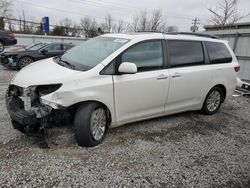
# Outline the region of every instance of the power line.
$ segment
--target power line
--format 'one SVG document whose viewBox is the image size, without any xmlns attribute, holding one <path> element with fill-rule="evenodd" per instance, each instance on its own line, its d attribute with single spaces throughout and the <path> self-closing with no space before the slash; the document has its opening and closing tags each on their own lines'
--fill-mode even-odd
<svg viewBox="0 0 250 188">
<path fill-rule="evenodd" d="M 102 1 L 103 3 L 110 4 L 105 6 L 104 6 L 100 4 L 100 1 L 97 2 L 89 0 L 80 0 L 76 1 L 73 2 L 75 2 L 83 4 L 85 4 L 97 7 L 101 7 L 101 8 L 105 7 L 107 8 L 115 10 L 112 8 L 113 7 L 116 8 L 115 11 L 119 11 L 116 9 L 118 8 L 121 9 L 129 9 L 134 11 L 138 11 L 138 9 L 142 8 L 140 7 L 136 7 L 128 6 L 124 4 L 119 3 L 121 6 L 117 6 L 116 4 L 118 4 L 118 3 L 109 2 L 106 2 Z M 167 16 L 172 17 L 179 19 L 188 19 L 188 20 L 192 19 L 192 17 L 188 15 L 181 14 L 177 14 L 172 12 L 166 11 L 168 12 L 164 12 Z M 156 9 L 146 8 L 153 11 Z M 94 3 L 94 5 L 92 4 L 90 3 Z M 110 6 L 111 6 L 111 7 L 107 7 Z"/>
<path fill-rule="evenodd" d="M 92 16 L 88 15 L 77 12 L 70 11 L 63 9 L 49 7 L 45 6 L 32 3 L 19 0 L 15 0 L 17 1 L 21 4 L 24 4 L 30 6 L 37 7 L 41 8 L 48 9 L 60 12 L 66 12 L 70 14 L 80 15 L 82 16 L 86 16 L 93 17 L 93 18 L 105 20 L 106 19 L 102 17 Z"/>
</svg>

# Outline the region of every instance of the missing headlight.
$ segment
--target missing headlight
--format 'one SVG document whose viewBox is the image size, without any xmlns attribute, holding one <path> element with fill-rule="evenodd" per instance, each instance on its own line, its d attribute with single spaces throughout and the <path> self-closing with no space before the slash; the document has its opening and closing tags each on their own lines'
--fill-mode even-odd
<svg viewBox="0 0 250 188">
<path fill-rule="evenodd" d="M 41 97 L 42 96 L 49 94 L 59 89 L 62 85 L 63 84 L 54 84 L 52 85 L 41 85 L 36 87 L 36 91 L 37 95 Z"/>
</svg>

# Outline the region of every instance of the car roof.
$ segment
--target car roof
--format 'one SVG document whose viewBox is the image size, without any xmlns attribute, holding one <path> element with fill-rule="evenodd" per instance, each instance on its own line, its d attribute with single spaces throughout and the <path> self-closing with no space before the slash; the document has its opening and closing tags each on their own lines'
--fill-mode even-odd
<svg viewBox="0 0 250 188">
<path fill-rule="evenodd" d="M 141 38 L 150 38 L 154 39 L 155 38 L 163 38 L 171 40 L 185 40 L 204 41 L 209 41 L 216 42 L 227 43 L 227 41 L 219 39 L 215 37 L 200 33 L 197 34 L 193 33 L 166 33 L 148 32 L 137 32 L 133 33 L 122 33 L 124 34 L 116 33 L 102 35 L 106 37 L 111 37 L 127 39 L 132 40 L 132 39 Z"/>
</svg>

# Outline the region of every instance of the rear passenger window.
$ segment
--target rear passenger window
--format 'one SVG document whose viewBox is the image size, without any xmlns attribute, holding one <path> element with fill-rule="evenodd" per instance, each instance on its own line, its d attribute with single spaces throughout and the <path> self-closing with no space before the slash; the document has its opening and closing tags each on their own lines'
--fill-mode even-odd
<svg viewBox="0 0 250 188">
<path fill-rule="evenodd" d="M 173 40 L 169 40 L 168 43 L 168 48 L 170 59 L 170 61 L 171 67 L 175 67 L 188 66 L 196 65 L 205 64 L 205 62 L 203 50 L 202 43 L 198 41 L 189 41 Z"/>
<path fill-rule="evenodd" d="M 139 72 L 154 70 L 160 69 L 163 68 L 163 57 L 162 42 L 157 40 L 158 41 L 148 41 L 134 45 L 122 54 L 121 59 L 122 57 L 122 62 L 128 62 L 135 63 Z"/>
<path fill-rule="evenodd" d="M 210 61 L 210 63 L 214 64 L 221 63 L 228 63 L 232 61 L 232 57 L 229 51 L 225 45 L 226 44 L 214 42 L 205 42 L 205 43 L 208 53 Z"/>
</svg>

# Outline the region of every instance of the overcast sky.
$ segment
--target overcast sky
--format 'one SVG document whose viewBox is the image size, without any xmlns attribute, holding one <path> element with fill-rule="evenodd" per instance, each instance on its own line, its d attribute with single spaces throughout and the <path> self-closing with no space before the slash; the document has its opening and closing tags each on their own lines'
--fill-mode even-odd
<svg viewBox="0 0 250 188">
<path fill-rule="evenodd" d="M 209 14 L 207 8 L 215 6 L 217 2 L 223 0 L 122 0 L 118 1 L 112 0 L 31 0 L 13 0 L 13 14 L 17 17 L 21 15 L 22 9 L 25 11 L 26 19 L 40 22 L 41 18 L 44 16 L 50 16 L 50 24 L 59 24 L 60 20 L 67 17 L 74 21 L 75 23 L 79 23 L 81 18 L 88 15 L 94 18 L 99 22 L 103 21 L 106 14 L 111 14 L 116 20 L 121 19 L 130 22 L 133 15 L 146 8 L 149 12 L 155 9 L 160 9 L 163 13 L 168 25 L 174 25 L 178 27 L 180 31 L 189 31 L 193 19 L 196 17 L 201 21 L 200 29 L 201 31 L 204 24 L 208 24 Z M 238 11 L 245 14 L 250 12 L 250 0 L 239 0 L 239 4 Z M 241 21 L 250 22 L 250 16 L 249 16 Z"/>
</svg>

